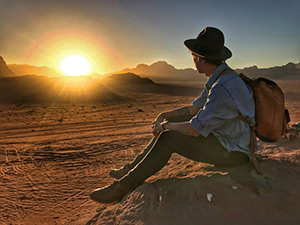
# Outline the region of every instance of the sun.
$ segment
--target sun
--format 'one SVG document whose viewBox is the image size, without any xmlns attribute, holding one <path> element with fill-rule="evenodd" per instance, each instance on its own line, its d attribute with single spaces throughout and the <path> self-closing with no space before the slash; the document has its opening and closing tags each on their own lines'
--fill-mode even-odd
<svg viewBox="0 0 300 225">
<path fill-rule="evenodd" d="M 86 75 L 91 72 L 90 70 L 90 66 L 88 62 L 85 58 L 78 55 L 71 55 L 66 57 L 61 61 L 60 66 L 61 71 L 65 73 L 66 75 L 71 76 L 79 76 Z"/>
</svg>

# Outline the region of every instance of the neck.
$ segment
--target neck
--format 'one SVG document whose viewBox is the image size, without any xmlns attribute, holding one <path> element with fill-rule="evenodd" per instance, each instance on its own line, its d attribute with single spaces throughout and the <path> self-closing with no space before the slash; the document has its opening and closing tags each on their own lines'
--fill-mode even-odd
<svg viewBox="0 0 300 225">
<path fill-rule="evenodd" d="M 204 71 L 205 76 L 210 77 L 211 77 L 212 73 L 219 67 L 215 65 L 207 65 L 207 66 Z"/>
</svg>

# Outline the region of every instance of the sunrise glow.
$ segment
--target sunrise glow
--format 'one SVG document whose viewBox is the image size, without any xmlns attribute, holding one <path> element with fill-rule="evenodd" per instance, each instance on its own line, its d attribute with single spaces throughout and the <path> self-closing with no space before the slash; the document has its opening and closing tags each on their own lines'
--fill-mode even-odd
<svg viewBox="0 0 300 225">
<path fill-rule="evenodd" d="M 62 72 L 69 76 L 79 76 L 86 75 L 91 72 L 90 66 L 88 62 L 85 58 L 78 55 L 72 55 L 65 57 L 61 62 L 60 64 L 60 68 Z"/>
</svg>

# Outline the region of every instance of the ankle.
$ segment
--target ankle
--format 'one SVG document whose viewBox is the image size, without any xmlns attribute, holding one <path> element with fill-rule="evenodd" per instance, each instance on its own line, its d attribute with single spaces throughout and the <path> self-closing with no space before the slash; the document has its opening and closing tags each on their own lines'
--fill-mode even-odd
<svg viewBox="0 0 300 225">
<path fill-rule="evenodd" d="M 132 190 L 136 189 L 139 185 L 138 182 L 137 182 L 128 176 L 127 176 L 123 177 L 123 178 L 119 180 L 119 183 L 123 186 L 125 186 L 131 189 Z"/>
</svg>

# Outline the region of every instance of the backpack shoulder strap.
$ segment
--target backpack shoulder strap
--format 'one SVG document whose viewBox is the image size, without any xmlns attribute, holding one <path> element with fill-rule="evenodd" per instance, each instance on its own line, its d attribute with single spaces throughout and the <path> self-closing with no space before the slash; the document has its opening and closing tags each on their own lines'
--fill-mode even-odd
<svg viewBox="0 0 300 225">
<path fill-rule="evenodd" d="M 232 72 L 236 73 L 232 70 L 230 69 L 226 69 L 220 73 L 216 78 L 215 81 L 220 77 L 226 74 L 230 74 L 228 73 Z M 207 84 L 206 86 L 207 90 L 209 91 L 211 87 L 210 88 Z"/>
<path fill-rule="evenodd" d="M 241 116 L 236 117 L 236 118 L 242 121 L 243 121 L 249 125 L 251 131 L 250 134 L 250 153 L 252 158 L 252 162 L 255 169 L 259 175 L 261 175 L 263 174 L 259 166 L 255 153 L 255 127 L 256 129 L 255 125 L 254 125 L 247 120 Z"/>
<path fill-rule="evenodd" d="M 219 77 L 224 75 L 227 74 L 232 73 L 230 72 L 237 73 L 233 70 L 229 69 L 226 69 L 218 75 L 216 79 L 216 81 Z"/>
<path fill-rule="evenodd" d="M 240 78 L 241 78 L 246 82 L 250 82 L 253 80 L 242 73 L 240 73 L 238 74 Z"/>
</svg>

